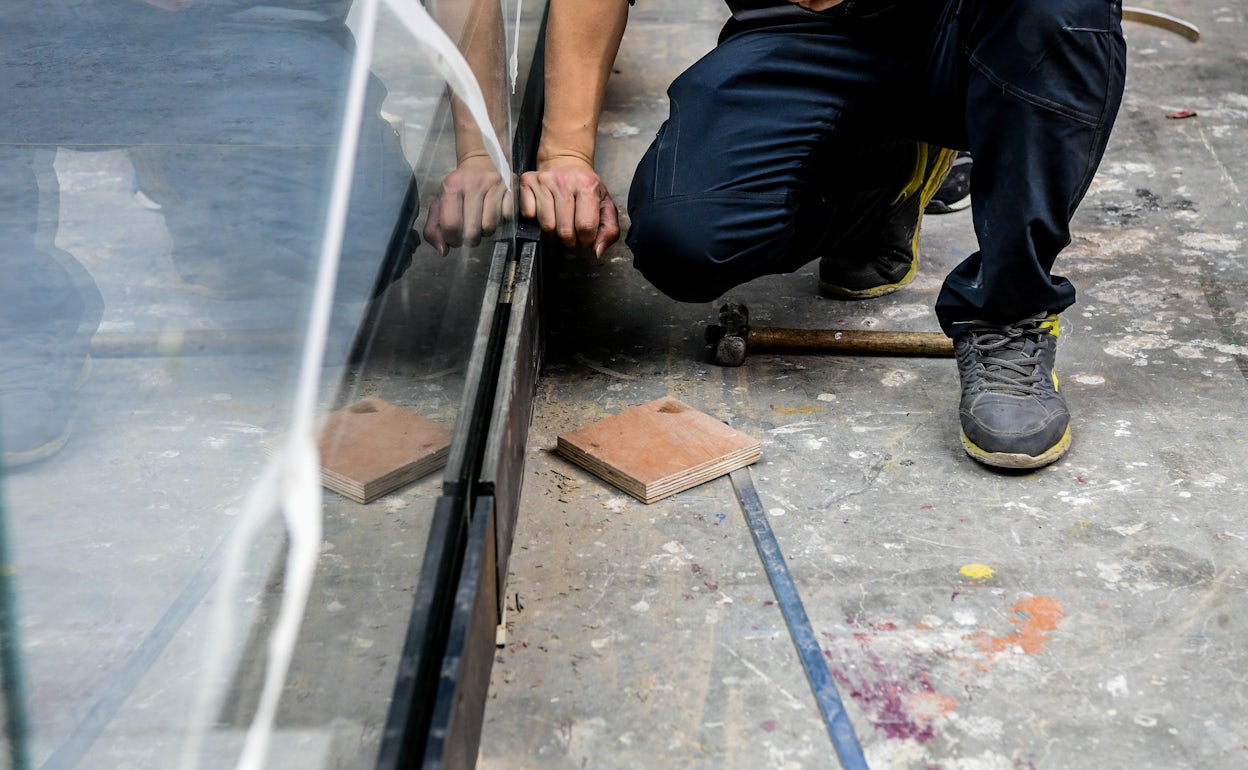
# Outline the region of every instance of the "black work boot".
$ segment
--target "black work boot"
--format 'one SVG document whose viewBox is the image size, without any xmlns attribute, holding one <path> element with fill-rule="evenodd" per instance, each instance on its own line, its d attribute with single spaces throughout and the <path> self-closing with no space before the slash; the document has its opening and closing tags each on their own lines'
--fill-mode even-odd
<svg viewBox="0 0 1248 770">
<path fill-rule="evenodd" d="M 1071 444 L 1070 417 L 1064 398 L 1058 391 L 1058 381 L 1054 368 L 1059 326 L 1057 315 L 1041 314 L 1011 324 L 999 325 L 975 322 L 954 338 L 954 350 L 961 382 L 960 416 L 962 444 L 969 455 L 979 462 L 996 467 L 1026 469 L 1042 467 L 1059 459 Z"/>
<path fill-rule="evenodd" d="M 867 299 L 892 293 L 911 281 L 918 267 L 918 250 L 921 222 L 925 207 L 941 184 L 956 155 L 954 151 L 923 143 L 915 143 L 914 163 L 909 166 L 908 174 L 896 187 L 889 189 L 885 204 L 867 213 L 855 232 L 835 245 L 832 252 L 820 258 L 819 291 L 826 296 L 839 299 Z"/>
</svg>

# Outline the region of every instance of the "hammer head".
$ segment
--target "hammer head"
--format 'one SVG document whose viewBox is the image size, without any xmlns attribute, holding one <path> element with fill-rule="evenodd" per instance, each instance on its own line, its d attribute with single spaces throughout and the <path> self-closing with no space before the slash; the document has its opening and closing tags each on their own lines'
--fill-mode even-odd
<svg viewBox="0 0 1248 770">
<path fill-rule="evenodd" d="M 728 302 L 719 309 L 719 324 L 708 326 L 705 337 L 712 348 L 712 361 L 723 366 L 739 366 L 743 364 L 746 352 L 749 328 L 748 309 L 743 305 Z"/>
</svg>

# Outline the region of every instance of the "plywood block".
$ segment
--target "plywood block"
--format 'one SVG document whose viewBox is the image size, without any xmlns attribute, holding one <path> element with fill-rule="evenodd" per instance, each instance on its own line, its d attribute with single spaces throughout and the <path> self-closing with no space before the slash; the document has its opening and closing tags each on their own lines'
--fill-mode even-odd
<svg viewBox="0 0 1248 770">
<path fill-rule="evenodd" d="M 451 437 L 449 429 L 417 414 L 377 398 L 367 398 L 328 414 L 320 433 L 319 446 L 322 458 L 322 479 L 324 486 L 361 503 L 367 503 L 441 467 L 445 464 Z"/>
<path fill-rule="evenodd" d="M 653 502 L 755 462 L 761 456 L 761 446 L 757 440 L 671 397 L 666 397 L 627 410 L 557 436 L 557 452 L 645 503 Z"/>
</svg>

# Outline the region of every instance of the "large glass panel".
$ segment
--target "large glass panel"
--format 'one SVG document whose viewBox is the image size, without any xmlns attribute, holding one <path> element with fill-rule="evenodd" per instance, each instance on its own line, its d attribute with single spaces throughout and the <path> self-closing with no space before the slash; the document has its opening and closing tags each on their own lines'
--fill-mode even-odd
<svg viewBox="0 0 1248 770">
<path fill-rule="evenodd" d="M 3 446 L 0 614 L 4 684 L 4 767 L 224 767 L 248 757 L 255 767 L 368 767 L 375 761 L 441 474 L 424 466 L 418 479 L 365 504 L 301 481 L 300 438 L 343 456 L 394 453 L 374 440 L 303 432 L 302 394 L 310 392 L 315 427 L 336 409 L 365 421 L 389 403 L 450 433 L 461 419 L 466 370 L 496 239 L 505 235 L 513 199 L 473 115 L 490 114 L 490 133 L 509 164 L 511 113 L 522 94 L 541 4 L 507 0 L 382 0 L 276 0 L 14 0 L 0 8 L 0 421 Z M 318 267 L 341 253 L 323 341 L 317 334 Z M 465 62 L 479 88 L 479 110 L 448 99 L 447 74 Z M 355 54 L 368 56 L 359 121 L 351 119 Z M 463 55 L 431 54 L 438 41 L 427 11 Z M 345 135 L 354 169 L 345 174 L 338 150 Z M 350 181 L 349 198 L 335 198 L 335 179 Z"/>
</svg>

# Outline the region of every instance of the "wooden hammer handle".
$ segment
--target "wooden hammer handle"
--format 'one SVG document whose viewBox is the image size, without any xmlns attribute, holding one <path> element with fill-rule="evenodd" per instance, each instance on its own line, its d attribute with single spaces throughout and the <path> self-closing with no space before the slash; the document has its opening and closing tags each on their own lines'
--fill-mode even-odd
<svg viewBox="0 0 1248 770">
<path fill-rule="evenodd" d="M 834 353 L 838 352 L 889 355 L 950 357 L 953 353 L 952 341 L 942 333 L 930 332 L 769 328 L 749 328 L 746 347 L 753 350 L 780 350 Z"/>
</svg>

